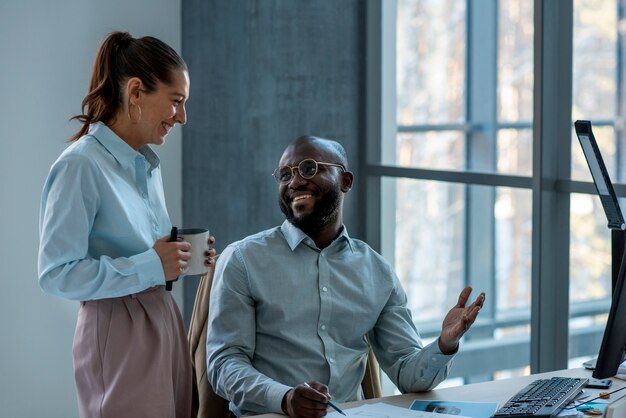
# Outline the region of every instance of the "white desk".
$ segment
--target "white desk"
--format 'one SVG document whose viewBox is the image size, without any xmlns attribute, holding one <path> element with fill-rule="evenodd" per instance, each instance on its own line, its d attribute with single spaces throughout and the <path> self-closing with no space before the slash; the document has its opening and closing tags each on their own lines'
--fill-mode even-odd
<svg viewBox="0 0 626 418">
<path fill-rule="evenodd" d="M 403 407 L 409 407 L 412 402 L 417 399 L 497 402 L 501 405 L 516 393 L 532 381 L 542 378 L 550 378 L 554 376 L 577 377 L 591 378 L 591 372 L 582 368 L 577 368 L 514 378 L 486 382 L 442 389 L 436 389 L 426 393 L 413 393 L 339 404 L 342 409 L 348 409 L 365 403 L 382 402 Z M 614 382 L 609 390 L 585 389 L 589 394 L 596 394 L 602 391 L 612 391 L 626 386 L 626 381 L 613 378 Z M 274 414 L 257 415 L 257 418 L 273 418 L 284 417 L 284 415 Z M 612 401 L 626 395 L 626 390 L 612 395 Z"/>
</svg>

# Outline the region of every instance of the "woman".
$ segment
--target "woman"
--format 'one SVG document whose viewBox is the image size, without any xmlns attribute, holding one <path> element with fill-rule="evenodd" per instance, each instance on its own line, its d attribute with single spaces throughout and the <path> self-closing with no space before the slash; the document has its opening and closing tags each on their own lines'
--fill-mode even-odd
<svg viewBox="0 0 626 418">
<path fill-rule="evenodd" d="M 190 260 L 190 244 L 181 241 L 169 242 L 170 222 L 165 203 L 158 157 L 148 145 L 161 145 L 172 127 L 186 122 L 185 104 L 189 93 L 189 81 L 186 64 L 174 50 L 160 40 L 150 37 L 136 39 L 124 32 L 114 32 L 104 40 L 96 56 L 89 91 L 82 104 L 83 114 L 73 117 L 84 124 L 71 139 L 72 143 L 52 166 L 43 190 L 40 223 L 39 278 L 41 287 L 48 293 L 81 302 L 73 346 L 73 357 L 80 417 L 188 417 L 192 415 L 192 376 L 190 355 L 181 314 L 164 284 L 177 278 Z M 209 265 L 215 253 L 213 249 L 205 254 Z"/>
</svg>

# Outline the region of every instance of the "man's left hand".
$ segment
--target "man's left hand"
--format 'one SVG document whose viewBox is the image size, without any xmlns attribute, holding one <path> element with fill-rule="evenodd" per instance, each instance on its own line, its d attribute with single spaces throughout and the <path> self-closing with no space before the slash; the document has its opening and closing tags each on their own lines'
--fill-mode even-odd
<svg viewBox="0 0 626 418">
<path fill-rule="evenodd" d="M 473 289 L 469 286 L 462 290 L 457 303 L 448 313 L 444 319 L 442 327 L 442 331 L 439 340 L 439 347 L 442 353 L 447 354 L 452 354 L 457 351 L 460 339 L 469 329 L 474 322 L 485 300 L 485 294 L 481 293 L 472 304 L 467 307 L 465 306 Z"/>
</svg>

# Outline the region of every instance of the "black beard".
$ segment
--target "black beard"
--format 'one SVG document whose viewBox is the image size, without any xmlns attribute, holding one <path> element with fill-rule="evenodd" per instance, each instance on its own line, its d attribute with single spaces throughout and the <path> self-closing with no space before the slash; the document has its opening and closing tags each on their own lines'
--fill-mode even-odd
<svg viewBox="0 0 626 418">
<path fill-rule="evenodd" d="M 340 189 L 337 187 L 328 190 L 316 204 L 311 213 L 300 217 L 296 217 L 293 212 L 291 206 L 286 204 L 279 198 L 279 206 L 288 221 L 301 230 L 310 237 L 316 235 L 322 228 L 336 220 L 339 214 L 340 200 Z"/>
</svg>

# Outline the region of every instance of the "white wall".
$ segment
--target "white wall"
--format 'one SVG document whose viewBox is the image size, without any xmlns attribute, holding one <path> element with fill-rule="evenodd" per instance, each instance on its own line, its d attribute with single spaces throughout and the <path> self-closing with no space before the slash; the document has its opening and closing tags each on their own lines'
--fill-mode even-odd
<svg viewBox="0 0 626 418">
<path fill-rule="evenodd" d="M 78 129 L 78 123 L 67 123 L 70 117 L 80 112 L 80 104 L 86 92 L 96 49 L 106 34 L 114 30 L 126 30 L 135 36 L 152 35 L 164 40 L 180 52 L 181 30 L 181 0 L 28 0 L 12 1 L 0 0 L 0 229 L 5 237 L 0 242 L 0 367 L 0 417 L 26 417 L 66 418 L 78 416 L 71 360 L 71 347 L 78 304 L 42 294 L 37 281 L 38 219 L 40 193 L 49 168 L 66 145 L 65 140 Z M 156 149 L 161 158 L 169 211 L 173 222 L 181 225 L 181 130 L 178 126 L 168 137 L 167 144 Z"/>
</svg>

